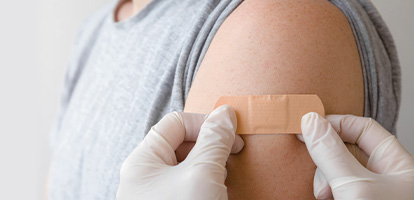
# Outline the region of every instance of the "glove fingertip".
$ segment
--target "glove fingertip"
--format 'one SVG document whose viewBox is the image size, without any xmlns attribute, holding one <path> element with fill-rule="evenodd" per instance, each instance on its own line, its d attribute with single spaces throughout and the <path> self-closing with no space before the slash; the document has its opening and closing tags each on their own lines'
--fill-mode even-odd
<svg viewBox="0 0 414 200">
<path fill-rule="evenodd" d="M 296 134 L 297 139 L 301 141 L 301 142 L 305 142 L 302 134 Z"/>
<path fill-rule="evenodd" d="M 227 105 L 223 105 L 217 108 L 213 112 L 212 114 L 211 112 L 211 116 L 214 112 L 226 112 L 230 118 L 230 119 L 233 124 L 233 132 L 235 132 L 237 128 L 237 119 L 235 111 L 231 106 L 226 104 Z"/>
<path fill-rule="evenodd" d="M 309 135 L 312 131 L 309 131 L 313 128 L 312 123 L 314 123 L 313 121 L 318 118 L 319 114 L 315 112 L 310 112 L 302 116 L 301 123 L 302 135 L 305 136 Z"/>
<path fill-rule="evenodd" d="M 241 136 L 236 134 L 235 136 L 235 140 L 233 145 L 232 147 L 231 154 L 236 154 L 240 152 L 244 147 L 244 142 L 242 138 L 240 137 Z"/>
</svg>

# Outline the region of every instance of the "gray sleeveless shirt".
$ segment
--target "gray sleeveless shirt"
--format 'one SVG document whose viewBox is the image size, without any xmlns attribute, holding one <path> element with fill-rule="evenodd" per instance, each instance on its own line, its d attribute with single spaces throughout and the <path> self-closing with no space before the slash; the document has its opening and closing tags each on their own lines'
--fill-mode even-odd
<svg viewBox="0 0 414 200">
<path fill-rule="evenodd" d="M 84 22 L 76 38 L 66 75 L 59 114 L 51 133 L 52 158 L 48 190 L 50 199 L 89 199 L 114 199 L 119 182 L 119 172 L 121 164 L 131 151 L 138 145 L 150 128 L 166 114 L 173 111 L 182 111 L 193 79 L 211 41 L 220 25 L 243 0 L 183 0 L 177 1 L 153 0 L 132 18 L 119 22 L 114 21 L 114 10 L 119 1 L 115 0 L 108 5 L 96 12 Z M 365 116 L 371 116 L 382 124 L 385 128 L 394 133 L 400 99 L 400 76 L 399 65 L 393 40 L 386 26 L 374 6 L 367 0 L 331 0 L 337 6 L 344 12 L 350 23 L 357 41 L 363 69 L 365 88 Z"/>
</svg>

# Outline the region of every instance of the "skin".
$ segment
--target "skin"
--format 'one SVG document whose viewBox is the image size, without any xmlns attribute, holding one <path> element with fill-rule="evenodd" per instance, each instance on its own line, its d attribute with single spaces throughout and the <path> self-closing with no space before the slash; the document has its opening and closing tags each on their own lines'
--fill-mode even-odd
<svg viewBox="0 0 414 200">
<path fill-rule="evenodd" d="M 116 14 L 115 17 L 116 17 L 115 21 L 121 21 L 129 18 L 139 12 L 144 6 L 148 4 L 150 0 L 121 0 L 116 10 Z"/>
<path fill-rule="evenodd" d="M 358 50 L 351 28 L 345 16 L 336 6 L 325 0 L 245 0 L 230 15 L 220 27 L 208 49 L 195 78 L 183 111 L 208 114 L 214 109 L 214 105 L 219 96 L 228 95 L 293 94 L 316 94 L 321 98 L 327 114 L 345 114 L 362 115 L 364 103 L 363 76 Z M 313 178 L 316 167 L 310 157 L 305 145 L 297 140 L 294 135 L 262 135 L 244 135 L 245 147 L 240 154 L 230 156 L 227 165 L 228 174 L 226 182 L 230 199 L 313 199 Z M 124 20 L 138 12 L 148 1 L 135 0 L 122 3 L 118 10 L 117 21 Z M 177 153 L 178 159 L 182 160 L 193 144 L 187 142 Z"/>
<path fill-rule="evenodd" d="M 126 19 L 134 15 L 137 11 L 134 10 L 134 6 L 132 1 L 122 1 L 124 2 L 120 3 L 116 9 L 116 13 L 115 17 L 116 17 L 115 21 L 121 21 Z"/>
<path fill-rule="evenodd" d="M 195 78 L 185 105 L 184 112 L 211 113 L 219 96 L 228 95 L 291 94 L 316 94 L 321 98 L 327 114 L 345 114 L 362 115 L 364 103 L 363 76 L 358 50 L 351 28 L 345 16 L 336 6 L 325 0 L 291 0 L 287 1 L 273 0 L 246 0 L 226 19 L 216 34 L 204 58 Z M 228 174 L 226 182 L 230 199 L 313 199 L 313 177 L 316 168 L 304 144 L 298 141 L 294 135 L 244 135 L 245 149 L 239 154 L 230 156 L 227 165 Z"/>
</svg>

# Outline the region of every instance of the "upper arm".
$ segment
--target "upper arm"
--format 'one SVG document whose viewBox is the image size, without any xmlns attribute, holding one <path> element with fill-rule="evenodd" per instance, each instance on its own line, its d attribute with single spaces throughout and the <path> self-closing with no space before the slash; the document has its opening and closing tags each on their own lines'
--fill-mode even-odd
<svg viewBox="0 0 414 200">
<path fill-rule="evenodd" d="M 336 6 L 325 0 L 245 0 L 223 23 L 214 37 L 195 77 L 186 102 L 184 112 L 211 113 L 219 96 L 228 95 L 291 94 L 316 94 L 322 99 L 326 113 L 363 115 L 364 95 L 362 69 L 357 46 L 350 26 L 345 16 Z M 313 199 L 312 186 L 315 167 L 304 144 L 298 141 L 294 135 L 242 135 L 245 142 L 244 150 L 237 155 L 231 155 L 227 163 L 227 176 L 226 183 L 230 198 L 241 199 Z"/>
<path fill-rule="evenodd" d="M 224 95 L 284 94 L 316 94 L 321 98 L 327 113 L 363 115 L 364 97 L 362 70 L 357 47 L 351 28 L 346 18 L 339 9 L 329 2 L 324 0 L 305 0 L 283 1 L 270 0 L 258 1 L 250 0 L 243 3 L 226 19 L 216 34 L 201 64 L 191 88 L 185 107 L 185 111 L 205 113 L 211 112 L 218 97 Z"/>
</svg>

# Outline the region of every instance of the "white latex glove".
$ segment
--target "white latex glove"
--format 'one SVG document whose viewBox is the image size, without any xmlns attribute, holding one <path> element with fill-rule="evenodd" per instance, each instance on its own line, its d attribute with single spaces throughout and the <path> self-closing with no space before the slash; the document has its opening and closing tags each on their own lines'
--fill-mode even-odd
<svg viewBox="0 0 414 200">
<path fill-rule="evenodd" d="M 144 139 L 138 146 L 127 158 L 124 162 L 121 168 L 120 183 L 117 194 L 117 200 L 148 199 L 178 199 L 182 200 L 191 199 L 227 199 L 227 189 L 224 183 L 227 175 L 225 165 L 230 153 L 237 153 L 243 148 L 244 143 L 240 136 L 236 135 L 237 121 L 234 110 L 229 105 L 223 105 L 216 109 L 208 115 L 200 114 L 174 112 L 169 114 L 164 117 L 152 128 Z M 183 162 L 178 164 L 175 151 L 183 141 L 196 141 L 195 145 Z"/>
<path fill-rule="evenodd" d="M 394 199 L 414 199 L 414 159 L 395 138 L 379 124 L 370 118 L 358 117 L 350 115 L 330 115 L 325 119 L 316 113 L 309 113 L 302 117 L 302 135 L 311 156 L 317 167 L 314 180 L 314 194 L 317 199 L 385 199 L 389 200 Z M 346 146 L 344 142 L 351 143 Z"/>
</svg>

